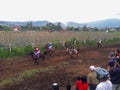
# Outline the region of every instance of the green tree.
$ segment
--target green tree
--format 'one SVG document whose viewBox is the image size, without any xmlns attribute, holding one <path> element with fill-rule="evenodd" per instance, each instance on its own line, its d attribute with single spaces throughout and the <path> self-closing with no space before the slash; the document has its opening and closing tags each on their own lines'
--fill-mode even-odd
<svg viewBox="0 0 120 90">
<path fill-rule="evenodd" d="M 88 31 L 88 29 L 86 25 L 83 26 L 83 31 Z"/>
<path fill-rule="evenodd" d="M 27 23 L 26 27 L 27 25 L 27 29 L 32 29 L 32 22 L 28 22 L 30 23 Z"/>
<path fill-rule="evenodd" d="M 63 29 L 60 22 L 56 25 L 56 30 L 58 31 L 63 30 Z"/>
</svg>

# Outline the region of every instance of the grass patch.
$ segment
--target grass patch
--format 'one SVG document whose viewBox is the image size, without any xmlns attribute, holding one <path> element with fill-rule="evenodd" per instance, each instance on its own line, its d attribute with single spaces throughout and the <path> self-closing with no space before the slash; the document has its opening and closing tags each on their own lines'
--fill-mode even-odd
<svg viewBox="0 0 120 90">
<path fill-rule="evenodd" d="M 33 77 L 38 76 L 39 73 L 42 73 L 50 71 L 55 71 L 56 69 L 55 70 L 56 66 L 49 66 L 51 67 L 44 68 L 34 69 L 20 73 L 16 78 L 7 78 L 3 80 L 1 78 L 0 83 L 0 88 L 3 88 L 9 85 L 16 84 L 18 84 L 23 81 L 27 78 L 29 78 Z M 66 62 L 64 62 L 59 65 L 61 66 L 66 66 L 70 63 Z"/>
<path fill-rule="evenodd" d="M 2 80 L 0 80 L 0 88 L 2 88 L 8 85 L 12 85 L 14 83 L 18 83 L 22 81 L 24 81 L 25 78 L 29 78 L 35 76 L 37 76 L 39 73 L 46 72 L 50 69 L 48 68 L 41 68 L 39 69 L 35 69 L 27 71 L 24 72 L 19 74 L 18 77 L 14 78 L 9 78 Z"/>
</svg>

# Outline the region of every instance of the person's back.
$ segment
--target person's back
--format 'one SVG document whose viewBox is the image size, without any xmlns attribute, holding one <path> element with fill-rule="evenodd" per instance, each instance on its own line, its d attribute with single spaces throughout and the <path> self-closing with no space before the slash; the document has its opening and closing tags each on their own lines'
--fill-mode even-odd
<svg viewBox="0 0 120 90">
<path fill-rule="evenodd" d="M 71 84 L 69 80 L 68 79 L 66 86 L 66 90 L 71 90 Z"/>
<path fill-rule="evenodd" d="M 71 90 L 71 84 L 67 84 L 66 87 L 67 90 Z"/>
<path fill-rule="evenodd" d="M 81 90 L 88 90 L 88 86 L 87 79 L 86 75 L 83 75 L 81 78 L 82 84 L 81 82 L 80 89 Z"/>
<path fill-rule="evenodd" d="M 53 90 L 59 90 L 59 87 L 57 83 L 53 83 Z"/>
<path fill-rule="evenodd" d="M 91 65 L 89 68 L 91 72 L 89 73 L 87 77 L 87 81 L 89 85 L 89 90 L 95 90 L 96 87 L 99 82 L 96 77 L 97 77 L 97 75 L 95 71 L 96 70 L 95 66 Z"/>
<path fill-rule="evenodd" d="M 76 90 L 80 90 L 81 84 L 82 82 L 80 76 L 79 77 L 78 75 L 77 80 L 75 83 L 75 88 Z"/>
<path fill-rule="evenodd" d="M 112 84 L 109 80 L 105 80 L 107 81 L 101 82 L 97 85 L 96 90 L 112 90 Z"/>
<path fill-rule="evenodd" d="M 112 84 L 110 80 L 108 79 L 109 77 L 109 73 L 106 69 L 102 68 L 97 68 L 96 71 L 97 75 L 97 79 L 101 82 L 97 85 L 96 90 L 112 90 Z"/>
</svg>

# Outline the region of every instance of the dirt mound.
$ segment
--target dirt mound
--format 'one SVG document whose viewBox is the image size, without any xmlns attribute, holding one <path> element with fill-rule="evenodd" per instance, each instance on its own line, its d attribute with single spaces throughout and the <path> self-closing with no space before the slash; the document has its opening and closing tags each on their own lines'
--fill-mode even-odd
<svg viewBox="0 0 120 90">
<path fill-rule="evenodd" d="M 82 74 L 86 74 L 86 76 L 89 72 L 89 66 L 92 65 L 103 67 L 105 67 L 106 68 L 108 60 L 107 54 L 111 51 L 115 51 L 118 47 L 119 48 L 120 44 L 117 44 L 115 45 L 104 46 L 103 48 L 91 47 L 84 48 L 80 48 L 79 56 L 74 58 L 75 59 L 71 59 L 68 53 L 65 52 L 65 50 L 60 50 L 56 51 L 53 57 L 47 56 L 46 55 L 45 61 L 41 61 L 40 60 L 39 65 L 34 65 L 32 58 L 28 57 L 18 57 L 13 59 L 9 58 L 5 60 L 0 60 L 0 77 L 1 79 L 17 77 L 19 74 L 20 73 L 29 70 L 39 68 L 53 67 L 52 70 L 48 71 L 49 72 L 40 73 L 35 77 L 28 78 L 24 81 L 18 84 L 15 84 L 7 86 L 3 89 L 0 90 L 48 90 L 54 82 L 58 82 L 59 86 L 60 86 L 60 90 L 65 90 L 65 86 L 69 80 L 74 87 L 74 84 L 77 76 Z"/>
</svg>

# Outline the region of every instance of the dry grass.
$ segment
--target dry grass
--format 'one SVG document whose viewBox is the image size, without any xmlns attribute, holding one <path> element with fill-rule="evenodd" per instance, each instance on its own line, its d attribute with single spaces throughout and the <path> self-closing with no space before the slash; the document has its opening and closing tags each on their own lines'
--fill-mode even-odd
<svg viewBox="0 0 120 90">
<path fill-rule="evenodd" d="M 116 37 L 118 38 L 119 37 L 120 39 L 120 35 L 118 34 L 113 33 L 97 32 L 74 32 L 70 31 L 62 32 L 45 32 L 41 31 L 37 32 L 30 31 L 22 32 L 8 32 L 0 31 L 0 45 L 7 46 L 9 46 L 11 44 L 12 46 L 16 46 L 29 45 L 33 43 L 40 45 L 43 45 L 50 41 L 52 42 L 59 41 L 62 43 L 64 41 L 69 40 L 73 38 L 77 38 L 79 40 L 84 41 L 88 39 L 92 40 L 101 38 L 102 39 L 108 39 Z"/>
</svg>

